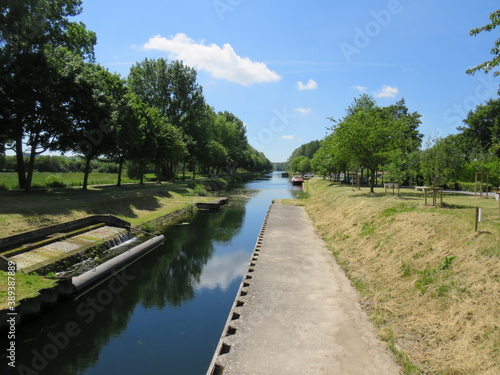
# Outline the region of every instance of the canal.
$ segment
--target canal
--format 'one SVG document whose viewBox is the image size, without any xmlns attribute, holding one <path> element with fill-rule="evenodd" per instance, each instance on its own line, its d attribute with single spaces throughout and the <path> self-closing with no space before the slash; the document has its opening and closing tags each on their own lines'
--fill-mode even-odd
<svg viewBox="0 0 500 375">
<path fill-rule="evenodd" d="M 273 199 L 295 198 L 303 190 L 292 186 L 281 174 L 276 173 L 241 185 L 229 192 L 230 204 L 216 213 L 196 213 L 183 223 L 167 228 L 164 232 L 166 239 L 164 244 L 129 266 L 123 271 L 74 300 L 66 301 L 35 319 L 19 326 L 16 335 L 16 370 L 6 367 L 7 360 L 4 354 L 0 354 L 3 373 L 13 374 L 90 375 L 118 374 L 122 375 L 150 374 L 203 375 L 207 370 L 245 270 L 267 211 Z"/>
</svg>

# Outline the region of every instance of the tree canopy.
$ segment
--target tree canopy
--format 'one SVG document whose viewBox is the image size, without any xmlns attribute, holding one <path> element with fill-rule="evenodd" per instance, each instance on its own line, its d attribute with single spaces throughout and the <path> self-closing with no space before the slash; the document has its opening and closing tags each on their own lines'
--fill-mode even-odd
<svg viewBox="0 0 500 375">
<path fill-rule="evenodd" d="M 500 37 L 495 42 L 493 47 L 490 52 L 493 56 L 491 60 L 486 61 L 474 67 L 467 70 L 467 74 L 475 74 L 476 72 L 481 70 L 487 73 L 498 66 L 500 63 Z M 484 26 L 472 29 L 469 34 L 472 36 L 476 36 L 481 33 L 485 31 L 489 32 L 493 30 L 500 25 L 500 9 L 493 12 L 489 15 L 490 23 Z M 500 75 L 500 70 L 494 71 L 494 76 Z M 500 87 L 498 93 L 500 96 Z"/>
<path fill-rule="evenodd" d="M 186 168 L 193 172 L 219 173 L 233 173 L 237 168 L 263 172 L 272 168 L 266 157 L 248 145 L 245 124 L 231 112 L 217 112 L 206 104 L 202 87 L 197 83 L 197 71 L 181 62 L 162 59 L 138 61 L 131 69 L 128 79 L 124 79 L 94 62 L 95 33 L 86 29 L 84 23 L 71 21 L 72 17 L 79 15 L 82 10 L 82 0 L 62 0 L 57 2 L 46 0 L 5 0 L 0 5 L 0 155 L 8 149 L 16 152 L 19 187 L 26 191 L 30 190 L 38 156 L 46 151 L 70 152 L 85 158 L 83 188 L 86 189 L 92 161 L 100 157 L 110 158 L 119 164 L 118 186 L 125 160 L 139 165 L 141 180 L 146 167 L 155 169 L 158 179 L 173 179 L 180 167 L 185 177 Z"/>
</svg>

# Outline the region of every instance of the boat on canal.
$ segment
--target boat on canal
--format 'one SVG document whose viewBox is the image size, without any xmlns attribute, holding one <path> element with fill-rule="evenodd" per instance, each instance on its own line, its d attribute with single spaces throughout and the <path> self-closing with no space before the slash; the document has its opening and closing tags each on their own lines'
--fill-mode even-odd
<svg viewBox="0 0 500 375">
<path fill-rule="evenodd" d="M 304 181 L 303 177 L 300 175 L 294 175 L 291 181 L 292 183 L 292 185 L 302 185 Z"/>
</svg>

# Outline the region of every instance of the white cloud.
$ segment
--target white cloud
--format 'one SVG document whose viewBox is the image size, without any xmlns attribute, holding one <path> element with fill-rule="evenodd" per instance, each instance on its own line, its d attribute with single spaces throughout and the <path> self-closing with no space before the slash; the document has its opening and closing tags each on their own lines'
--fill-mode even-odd
<svg viewBox="0 0 500 375">
<path fill-rule="evenodd" d="M 182 33 L 178 33 L 170 39 L 162 37 L 158 35 L 150 39 L 144 46 L 145 49 L 152 50 L 159 50 L 168 53 L 170 58 L 175 59 L 182 60 L 186 65 L 209 72 L 214 78 L 227 80 L 233 82 L 243 85 L 247 85 L 255 83 L 274 82 L 282 78 L 275 72 L 270 70 L 264 63 L 251 61 L 248 57 L 242 57 L 236 54 L 233 48 L 230 44 L 224 44 L 222 48 L 215 44 L 207 45 L 202 43 L 197 43 L 186 35 Z"/>
<path fill-rule="evenodd" d="M 368 87 L 359 85 L 354 85 L 356 86 L 352 86 L 353 89 L 360 92 L 365 93 L 368 89 Z"/>
<path fill-rule="evenodd" d="M 215 256 L 204 266 L 199 282 L 195 287 L 197 290 L 204 289 L 209 289 L 211 290 L 219 288 L 226 291 L 234 280 L 242 277 L 248 264 L 249 254 L 243 251 L 240 251 L 219 256 Z"/>
<path fill-rule="evenodd" d="M 375 97 L 378 98 L 394 98 L 399 92 L 400 91 L 396 88 L 385 85 L 383 85 L 382 89 L 375 93 Z"/>
<path fill-rule="evenodd" d="M 282 139 L 287 140 L 293 140 L 295 137 L 292 135 L 285 135 L 281 137 Z"/>
<path fill-rule="evenodd" d="M 310 108 L 297 108 L 293 110 L 295 111 L 293 112 L 298 112 L 302 115 L 306 115 L 312 112 L 312 109 Z"/>
<path fill-rule="evenodd" d="M 305 90 L 314 90 L 318 89 L 318 85 L 317 82 L 311 79 L 306 83 L 308 84 L 305 84 L 302 82 L 301 81 L 297 82 L 297 86 L 298 90 L 302 91 Z"/>
</svg>

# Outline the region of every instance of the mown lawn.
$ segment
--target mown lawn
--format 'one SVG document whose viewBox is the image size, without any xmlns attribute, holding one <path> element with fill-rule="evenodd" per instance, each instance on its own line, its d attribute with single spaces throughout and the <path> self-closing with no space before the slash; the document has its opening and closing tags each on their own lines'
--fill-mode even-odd
<svg viewBox="0 0 500 375">
<path fill-rule="evenodd" d="M 60 181 L 65 186 L 70 187 L 83 185 L 84 173 L 80 172 L 55 173 L 47 172 L 36 172 L 33 176 L 32 188 L 37 188 L 54 187 L 56 186 L 49 186 L 55 181 Z M 89 185 L 93 185 L 116 184 L 118 176 L 116 173 L 91 173 L 89 176 Z M 18 188 L 18 175 L 14 172 L 0 172 L 0 189 L 14 190 Z M 130 179 L 124 175 L 122 177 L 122 183 L 129 183 L 138 182 L 138 180 Z"/>
</svg>

